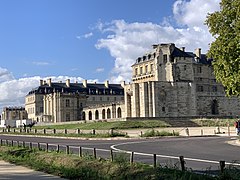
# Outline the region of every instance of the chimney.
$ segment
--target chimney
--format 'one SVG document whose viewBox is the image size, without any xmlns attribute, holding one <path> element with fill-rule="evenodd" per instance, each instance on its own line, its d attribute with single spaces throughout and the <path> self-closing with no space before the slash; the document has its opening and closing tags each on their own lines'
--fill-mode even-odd
<svg viewBox="0 0 240 180">
<path fill-rule="evenodd" d="M 83 85 L 86 89 L 87 85 L 87 80 L 83 80 Z"/>
<path fill-rule="evenodd" d="M 125 81 L 122 81 L 121 84 L 121 85 L 124 89 L 125 83 Z"/>
<path fill-rule="evenodd" d="M 66 82 L 66 86 L 69 87 L 70 87 L 70 79 L 67 79 Z"/>
<path fill-rule="evenodd" d="M 51 88 L 51 79 L 50 77 L 47 81 L 47 83 Z"/>
<path fill-rule="evenodd" d="M 40 86 L 43 86 L 43 80 L 41 78 L 40 82 Z"/>
<path fill-rule="evenodd" d="M 195 55 L 199 58 L 201 58 L 201 48 L 197 48 L 195 51 Z"/>
<path fill-rule="evenodd" d="M 185 47 L 181 47 L 180 50 L 184 52 L 185 52 Z"/>
<path fill-rule="evenodd" d="M 107 79 L 105 82 L 105 87 L 108 88 L 109 88 L 109 81 Z"/>
</svg>

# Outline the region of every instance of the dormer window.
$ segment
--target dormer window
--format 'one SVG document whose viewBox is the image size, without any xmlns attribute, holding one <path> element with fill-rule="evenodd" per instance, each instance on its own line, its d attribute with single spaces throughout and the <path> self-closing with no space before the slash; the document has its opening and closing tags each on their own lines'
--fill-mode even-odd
<svg viewBox="0 0 240 180">
<path fill-rule="evenodd" d="M 163 62 L 166 63 L 167 63 L 167 54 L 164 54 L 163 57 Z"/>
</svg>

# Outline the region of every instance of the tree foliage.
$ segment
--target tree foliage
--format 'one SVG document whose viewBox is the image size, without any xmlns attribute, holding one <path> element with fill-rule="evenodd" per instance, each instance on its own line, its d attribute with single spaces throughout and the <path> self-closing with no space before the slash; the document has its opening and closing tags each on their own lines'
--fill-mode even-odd
<svg viewBox="0 0 240 180">
<path fill-rule="evenodd" d="M 214 71 L 217 81 L 222 83 L 226 90 L 227 96 L 240 96 L 240 0 L 222 0 L 220 3 L 220 11 L 215 12 L 207 16 L 206 24 L 208 25 L 210 33 L 215 37 L 215 41 L 211 43 L 210 48 L 208 52 L 208 56 L 214 59 L 213 64 Z"/>
</svg>

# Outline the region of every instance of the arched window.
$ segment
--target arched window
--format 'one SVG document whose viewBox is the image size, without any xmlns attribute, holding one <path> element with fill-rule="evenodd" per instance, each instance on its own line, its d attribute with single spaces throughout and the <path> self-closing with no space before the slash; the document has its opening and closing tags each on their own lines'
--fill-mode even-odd
<svg viewBox="0 0 240 180">
<path fill-rule="evenodd" d="M 107 110 L 107 119 L 110 119 L 111 117 L 111 112 L 109 108 Z"/>
<path fill-rule="evenodd" d="M 82 112 L 82 120 L 85 120 L 85 112 Z"/>
<path fill-rule="evenodd" d="M 89 120 L 92 120 L 92 113 L 93 112 L 89 111 Z"/>
<path fill-rule="evenodd" d="M 102 119 L 105 119 L 105 113 L 106 113 L 104 108 L 102 111 Z"/>
<path fill-rule="evenodd" d="M 218 104 L 217 100 L 213 100 L 211 106 L 211 110 L 213 115 L 215 115 L 219 114 L 218 109 Z"/>
<path fill-rule="evenodd" d="M 121 118 L 122 117 L 121 113 L 121 109 L 122 108 L 118 107 L 117 112 L 117 118 Z"/>
<path fill-rule="evenodd" d="M 95 112 L 95 118 L 96 120 L 99 119 L 99 113 L 97 109 Z"/>
</svg>

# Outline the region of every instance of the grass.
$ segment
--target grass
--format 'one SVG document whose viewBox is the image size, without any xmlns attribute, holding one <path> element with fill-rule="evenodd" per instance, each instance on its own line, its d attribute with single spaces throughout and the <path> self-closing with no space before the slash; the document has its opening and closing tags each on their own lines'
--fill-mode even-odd
<svg viewBox="0 0 240 180">
<path fill-rule="evenodd" d="M 42 136 L 42 135 L 46 136 L 50 136 L 65 137 L 74 137 L 91 138 L 102 138 L 119 137 L 126 137 L 127 139 L 128 135 L 126 133 L 116 132 L 111 133 L 113 134 L 108 133 L 102 134 L 98 134 L 84 133 L 86 134 L 80 133 L 81 134 L 71 133 L 67 134 L 63 133 L 57 133 L 55 134 L 51 133 L 49 134 L 45 133 L 47 134 L 39 133 L 34 133 L 28 132 L 30 133 L 23 132 L 19 133 L 21 132 L 7 132 L 7 134 L 22 135 L 38 135 Z M 1 134 L 6 134 L 6 131 L 5 133 L 1 132 L 0 133 Z"/>
<path fill-rule="evenodd" d="M 21 148 L 1 146 L 0 149 L 0 158 L 15 164 L 27 166 L 32 168 L 36 170 L 60 176 L 64 178 L 71 179 L 79 179 L 83 180 L 88 179 L 100 179 L 107 180 L 114 179 L 118 180 L 125 179 L 156 179 L 167 180 L 171 179 L 186 180 L 212 180 L 217 179 L 222 180 L 217 177 L 213 177 L 205 175 L 201 175 L 195 174 L 189 171 L 181 171 L 175 168 L 171 168 L 158 166 L 157 168 L 153 168 L 152 166 L 144 164 L 136 163 L 130 165 L 128 160 L 126 156 L 122 154 L 115 156 L 115 160 L 112 162 L 108 160 L 100 158 L 95 159 L 91 156 L 87 156 L 80 158 L 74 155 L 67 155 L 63 153 L 49 152 L 49 153 L 42 151 L 34 150 L 30 150 L 26 148 Z M 229 177 L 227 174 L 224 178 Z"/>
<path fill-rule="evenodd" d="M 233 125 L 236 120 L 237 119 L 194 119 L 196 120 L 191 120 L 195 123 L 201 126 L 210 127 L 223 126 L 227 127 L 229 123 L 229 126 L 233 126 Z"/>
<path fill-rule="evenodd" d="M 144 134 L 143 133 L 141 137 L 151 137 L 166 136 L 179 136 L 179 133 L 177 132 L 173 133 L 165 131 L 157 131 L 153 129 L 148 131 L 147 130 Z"/>
<path fill-rule="evenodd" d="M 73 124 L 55 125 L 39 126 L 35 126 L 32 128 L 43 129 L 76 129 L 78 128 L 84 130 L 89 130 L 94 129 L 98 130 L 117 129 L 125 129 L 144 128 L 152 128 L 163 127 L 167 127 L 171 126 L 163 121 L 151 120 L 147 120 L 145 121 L 126 121 L 108 122 L 101 122 L 83 123 Z"/>
</svg>

